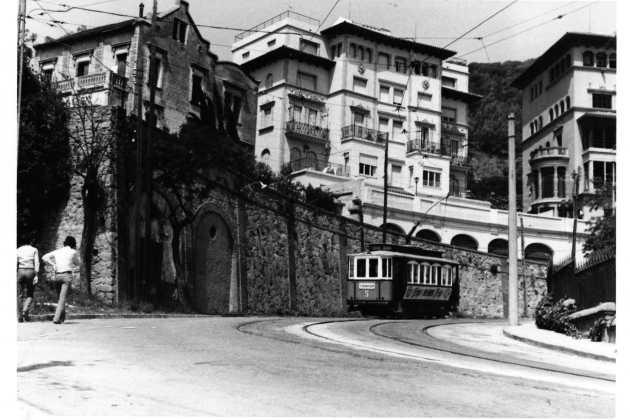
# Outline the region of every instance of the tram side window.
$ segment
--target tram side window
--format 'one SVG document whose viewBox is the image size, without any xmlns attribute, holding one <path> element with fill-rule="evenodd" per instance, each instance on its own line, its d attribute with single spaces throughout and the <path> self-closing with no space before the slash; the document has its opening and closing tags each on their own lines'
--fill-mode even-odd
<svg viewBox="0 0 630 420">
<path fill-rule="evenodd" d="M 440 265 L 436 264 L 431 267 L 432 268 L 431 279 L 431 283 L 429 284 L 437 285 L 438 281 L 441 277 L 442 268 Z"/>
<path fill-rule="evenodd" d="M 419 283 L 419 265 L 415 262 L 412 261 L 408 263 L 409 280 L 408 281 L 412 283 Z"/>
<path fill-rule="evenodd" d="M 369 277 L 377 278 L 378 276 L 378 259 L 369 259 Z"/>
<path fill-rule="evenodd" d="M 442 270 L 442 280 L 441 284 L 444 286 L 452 286 L 452 267 L 445 265 Z"/>
<path fill-rule="evenodd" d="M 423 284 L 430 284 L 430 274 L 431 276 L 430 268 L 431 266 L 427 263 L 423 263 L 421 264 L 420 277 L 420 283 Z"/>
<path fill-rule="evenodd" d="M 348 259 L 348 276 L 349 278 L 353 278 L 354 276 L 354 260 L 349 258 Z"/>
<path fill-rule="evenodd" d="M 392 276 L 392 269 L 391 258 L 383 258 L 382 261 L 382 276 L 386 278 L 391 278 Z"/>
<path fill-rule="evenodd" d="M 356 267 L 357 271 L 356 276 L 358 278 L 362 278 L 366 277 L 366 260 L 364 259 L 357 259 L 356 263 Z"/>
</svg>

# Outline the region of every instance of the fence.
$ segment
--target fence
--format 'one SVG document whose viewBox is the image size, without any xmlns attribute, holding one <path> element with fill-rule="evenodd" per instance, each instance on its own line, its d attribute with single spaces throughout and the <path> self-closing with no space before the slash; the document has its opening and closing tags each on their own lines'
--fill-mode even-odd
<svg viewBox="0 0 630 420">
<path fill-rule="evenodd" d="M 547 285 L 548 291 L 553 294 L 555 300 L 566 297 L 575 299 L 578 310 L 591 308 L 605 302 L 616 302 L 616 256 L 615 251 L 601 255 L 594 256 L 584 263 L 575 266 L 575 262 L 570 259 L 548 271 Z"/>
</svg>

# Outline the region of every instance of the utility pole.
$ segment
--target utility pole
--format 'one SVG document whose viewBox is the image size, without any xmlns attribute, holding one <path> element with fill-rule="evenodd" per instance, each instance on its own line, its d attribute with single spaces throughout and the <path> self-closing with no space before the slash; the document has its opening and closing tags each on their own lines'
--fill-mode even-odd
<svg viewBox="0 0 630 420">
<path fill-rule="evenodd" d="M 571 259 L 575 270 L 576 245 L 577 223 L 578 217 L 577 198 L 579 189 L 579 185 L 581 174 L 581 167 L 578 167 L 577 172 L 573 174 L 574 182 L 573 207 L 574 207 L 573 211 L 574 221 L 573 225 L 572 246 Z M 588 182 L 591 180 L 585 180 Z"/>
<path fill-rule="evenodd" d="M 524 307 L 524 316 L 527 317 L 527 306 L 528 301 L 527 296 L 527 287 L 525 265 L 525 248 L 524 231 L 524 227 L 523 216 L 520 217 L 521 231 L 521 270 L 523 282 Z"/>
<path fill-rule="evenodd" d="M 149 47 L 150 51 L 149 84 L 150 89 L 149 108 L 149 115 L 147 119 L 148 129 L 145 163 L 145 192 L 146 196 L 145 209 L 145 236 L 143 266 L 144 279 L 143 280 L 143 287 L 150 274 L 150 265 L 151 225 L 152 187 L 152 167 L 151 163 L 152 157 L 152 144 L 154 133 L 155 119 L 154 115 L 155 93 L 159 71 L 156 65 L 155 50 L 156 52 L 155 42 L 157 38 L 157 19 L 157 0 L 153 0 L 153 11 L 151 19 L 151 31 Z M 146 291 L 144 286 L 141 290 Z"/>
<path fill-rule="evenodd" d="M 142 271 L 143 265 L 141 253 L 143 249 L 141 243 L 141 230 L 142 186 L 143 147 L 142 146 L 143 141 L 142 132 L 142 96 L 143 88 L 142 84 L 144 67 L 143 62 L 138 53 L 136 64 L 135 76 L 137 100 L 136 108 L 137 114 L 136 143 L 137 164 L 136 165 L 136 196 L 135 229 L 135 260 L 134 297 L 138 302 L 140 299 L 140 287 L 142 276 Z M 141 42 L 138 42 L 139 47 Z"/>
<path fill-rule="evenodd" d="M 388 141 L 389 133 L 385 140 L 385 152 L 384 175 L 384 196 L 383 219 L 383 223 L 382 242 L 385 243 L 387 242 L 386 238 L 387 210 L 388 188 Z"/>
<path fill-rule="evenodd" d="M 26 8 L 26 0 L 20 0 L 19 15 L 19 29 L 20 27 L 19 34 L 20 38 L 19 71 L 18 93 L 17 110 L 17 114 L 18 140 L 19 142 L 20 125 L 21 103 L 21 97 L 23 78 L 23 58 L 24 54 L 25 32 Z"/>
<path fill-rule="evenodd" d="M 514 113 L 509 113 L 508 118 L 509 168 L 509 213 L 508 228 L 509 252 L 509 326 L 518 326 L 518 290 L 517 267 L 517 223 L 516 200 L 516 179 L 515 156 L 515 120 Z"/>
</svg>

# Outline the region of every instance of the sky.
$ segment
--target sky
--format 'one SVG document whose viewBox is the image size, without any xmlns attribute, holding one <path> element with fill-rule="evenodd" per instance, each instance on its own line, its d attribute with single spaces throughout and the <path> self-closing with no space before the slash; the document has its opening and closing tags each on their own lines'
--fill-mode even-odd
<svg viewBox="0 0 630 420">
<path fill-rule="evenodd" d="M 617 31 L 617 3 L 613 1 L 471 1 L 368 0 L 189 0 L 190 12 L 197 25 L 227 27 L 236 29 L 200 28 L 201 33 L 211 44 L 211 49 L 222 60 L 231 60 L 231 48 L 236 34 L 253 27 L 287 10 L 293 11 L 322 21 L 322 29 L 330 26 L 341 16 L 364 24 L 389 29 L 394 36 L 414 38 L 419 42 L 457 51 L 457 56 L 471 62 L 501 62 L 511 60 L 521 61 L 539 56 L 565 33 L 570 31 L 612 34 Z M 139 0 L 27 0 L 27 14 L 35 19 L 27 19 L 27 28 L 39 36 L 38 42 L 43 42 L 45 36 L 56 38 L 75 31 L 81 23 L 89 28 L 128 19 L 124 17 L 76 9 L 65 12 L 51 12 L 55 10 L 68 10 L 60 4 L 134 16 L 138 14 Z M 158 0 L 158 10 L 164 10 L 175 4 L 176 0 Z M 152 10 L 153 0 L 143 0 L 146 14 Z M 51 16 L 65 24 L 50 26 Z M 46 9 L 50 15 L 44 13 L 39 7 Z"/>
</svg>

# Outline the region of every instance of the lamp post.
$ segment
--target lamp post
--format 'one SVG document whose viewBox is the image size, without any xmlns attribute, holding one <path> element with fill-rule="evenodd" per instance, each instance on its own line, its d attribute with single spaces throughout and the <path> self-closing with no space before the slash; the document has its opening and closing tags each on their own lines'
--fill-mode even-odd
<svg viewBox="0 0 630 420">
<path fill-rule="evenodd" d="M 419 177 L 415 177 L 414 179 L 415 183 L 415 196 L 417 196 L 417 190 L 419 179 Z"/>
</svg>

